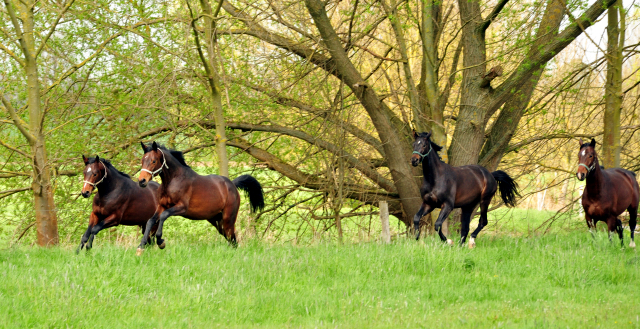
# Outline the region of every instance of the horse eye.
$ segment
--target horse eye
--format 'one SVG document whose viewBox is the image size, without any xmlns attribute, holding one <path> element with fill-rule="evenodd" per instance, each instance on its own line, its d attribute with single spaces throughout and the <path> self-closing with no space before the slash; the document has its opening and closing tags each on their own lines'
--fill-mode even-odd
<svg viewBox="0 0 640 329">
<path fill-rule="evenodd" d="M 156 163 L 155 159 L 152 163 Z"/>
</svg>

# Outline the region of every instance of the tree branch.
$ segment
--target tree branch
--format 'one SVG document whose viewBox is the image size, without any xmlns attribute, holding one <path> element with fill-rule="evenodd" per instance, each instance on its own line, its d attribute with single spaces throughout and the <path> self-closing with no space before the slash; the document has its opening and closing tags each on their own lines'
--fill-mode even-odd
<svg viewBox="0 0 640 329">
<path fill-rule="evenodd" d="M 37 58 L 46 45 L 46 44 L 51 36 L 54 32 L 59 22 L 63 16 L 68 10 L 74 2 L 76 0 L 69 0 L 69 2 L 67 3 L 59 14 L 55 21 L 51 27 L 48 33 L 43 39 L 41 42 L 40 46 L 37 50 L 35 56 Z"/>
<path fill-rule="evenodd" d="M 13 194 L 25 191 L 31 190 L 31 187 L 23 187 L 25 188 L 12 189 L 10 190 L 0 191 L 0 199 L 7 197 Z"/>
<path fill-rule="evenodd" d="M 17 114 L 17 113 L 9 101 L 5 98 L 4 94 L 0 93 L 0 99 L 5 108 L 8 112 L 14 124 L 20 131 L 30 144 L 36 144 L 36 139 L 29 131 L 28 126 Z"/>
<path fill-rule="evenodd" d="M 26 58 L 31 58 L 31 55 L 29 51 L 23 36 L 22 30 L 18 21 L 16 14 L 12 5 L 11 5 L 9 0 L 4 0 L 4 2 L 13 25 L 22 51 Z"/>
<path fill-rule="evenodd" d="M 504 103 L 511 95 L 512 90 L 517 89 L 529 79 L 532 73 L 540 69 L 541 66 L 553 58 L 568 45 L 587 28 L 593 24 L 601 14 L 616 2 L 616 0 L 598 0 L 583 13 L 577 20 L 573 22 L 554 38 L 555 39 L 540 49 L 533 49 L 532 55 L 529 61 L 524 62 L 498 87 L 494 90 L 494 94 L 490 103 L 487 107 L 487 111 L 494 111 L 504 104 Z"/>
<path fill-rule="evenodd" d="M 2 50 L 5 52 L 21 65 L 23 68 L 25 65 L 25 61 L 20 58 L 13 52 L 4 45 L 5 44 L 0 43 L 0 50 Z"/>
<path fill-rule="evenodd" d="M 498 3 L 480 26 L 481 31 L 486 31 L 490 25 L 495 19 L 498 15 L 503 9 L 509 1 L 510 0 L 499 0 L 499 2 Z"/>
<path fill-rule="evenodd" d="M 244 123 L 227 123 L 227 127 L 233 129 L 239 129 L 243 131 L 259 131 L 280 133 L 301 139 L 313 145 L 315 145 L 332 153 L 340 157 L 344 158 L 344 160 L 387 191 L 391 193 L 397 193 L 393 182 L 385 178 L 381 175 L 368 163 L 359 160 L 344 150 L 333 144 L 316 137 L 310 135 L 304 132 L 286 127 L 275 125 L 259 125 Z"/>
</svg>

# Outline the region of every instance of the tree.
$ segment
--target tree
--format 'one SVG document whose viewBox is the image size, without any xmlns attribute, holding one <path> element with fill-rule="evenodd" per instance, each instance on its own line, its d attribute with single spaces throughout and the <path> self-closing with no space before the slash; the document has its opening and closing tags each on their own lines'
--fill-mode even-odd
<svg viewBox="0 0 640 329">
<path fill-rule="evenodd" d="M 623 56 L 622 51 L 624 47 L 625 31 L 625 13 L 622 5 L 622 1 L 618 0 L 608 11 L 607 42 L 607 69 L 605 93 L 604 127 L 603 144 L 603 165 L 608 168 L 620 167 L 621 133 L 621 123 L 620 119 L 622 107 L 622 70 Z"/>
</svg>

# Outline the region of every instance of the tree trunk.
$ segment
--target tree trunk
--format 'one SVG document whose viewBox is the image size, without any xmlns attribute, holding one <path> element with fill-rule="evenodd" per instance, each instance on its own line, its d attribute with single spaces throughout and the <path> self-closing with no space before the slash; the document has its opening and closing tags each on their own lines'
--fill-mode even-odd
<svg viewBox="0 0 640 329">
<path fill-rule="evenodd" d="M 607 71 L 605 93 L 604 127 L 603 144 L 603 165 L 607 168 L 620 167 L 620 122 L 622 99 L 622 49 L 624 45 L 624 11 L 622 7 L 622 2 L 618 0 L 613 6 L 608 9 L 608 21 L 607 34 L 608 38 L 607 57 Z M 622 28 L 620 28 L 618 18 L 618 12 L 620 12 L 620 24 Z"/>
<path fill-rule="evenodd" d="M 503 108 L 491 128 L 481 153 L 479 164 L 493 171 L 497 169 L 504 153 L 517 129 L 521 118 L 525 112 L 535 89 L 544 70 L 544 64 L 539 71 L 534 72 L 531 76 L 515 94 L 505 102 Z M 539 27 L 533 39 L 538 41 L 532 45 L 528 55 L 529 56 L 539 48 L 544 46 L 553 41 L 559 30 L 560 24 L 565 14 L 565 7 L 560 0 L 549 0 Z M 485 121 L 489 121 L 489 117 L 485 117 Z"/>
<path fill-rule="evenodd" d="M 33 192 L 37 234 L 37 243 L 41 246 L 50 246 L 58 244 L 57 215 L 53 197 L 53 191 L 49 164 L 47 160 L 47 156 L 43 126 L 45 112 L 42 107 L 40 95 L 41 91 L 38 72 L 36 54 L 36 46 L 34 36 L 34 17 L 33 13 L 34 3 L 29 3 L 27 8 L 21 8 L 21 16 L 24 32 L 21 37 L 24 41 L 23 51 L 25 59 L 25 72 L 27 79 L 27 99 L 29 114 L 29 131 L 32 137 L 28 138 L 31 150 L 33 174 L 32 188 Z"/>
<path fill-rule="evenodd" d="M 216 28 L 216 24 L 213 17 L 217 16 L 221 5 L 219 3 L 214 12 L 208 0 L 200 0 L 201 5 L 204 12 L 205 28 L 205 35 L 208 57 L 208 61 L 201 57 L 207 75 L 213 110 L 213 118 L 216 124 L 215 130 L 216 132 L 216 153 L 218 158 L 219 174 L 227 177 L 229 176 L 228 167 L 228 159 L 226 147 L 227 138 L 226 137 L 226 128 L 222 104 L 222 95 L 216 55 L 216 38 L 215 34 Z"/>
<path fill-rule="evenodd" d="M 413 216 L 418 210 L 421 204 L 419 188 L 414 179 L 412 171 L 408 161 L 410 153 L 403 133 L 396 130 L 389 117 L 390 111 L 380 99 L 372 88 L 367 85 L 362 77 L 348 57 L 341 42 L 329 20 L 323 2 L 316 0 L 306 0 L 305 3 L 322 37 L 323 42 L 329 51 L 343 81 L 349 87 L 368 113 L 384 147 L 385 154 L 387 158 L 390 171 L 399 194 L 405 215 L 402 219 L 409 226 Z"/>
</svg>

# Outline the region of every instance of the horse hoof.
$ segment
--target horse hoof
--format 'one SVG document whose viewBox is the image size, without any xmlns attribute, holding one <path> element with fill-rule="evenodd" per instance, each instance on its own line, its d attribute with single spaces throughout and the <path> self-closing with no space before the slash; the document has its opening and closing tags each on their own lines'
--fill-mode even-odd
<svg viewBox="0 0 640 329">
<path fill-rule="evenodd" d="M 635 248 L 636 246 L 635 242 L 632 240 L 629 245 L 630 248 Z"/>
<path fill-rule="evenodd" d="M 143 254 L 144 250 L 145 249 L 139 248 L 138 248 L 136 252 L 136 256 L 141 256 Z"/>
<path fill-rule="evenodd" d="M 157 246 L 161 249 L 164 249 L 166 247 L 165 242 L 163 242 L 159 245 Z"/>
<path fill-rule="evenodd" d="M 471 238 L 469 242 L 469 249 L 474 249 L 476 246 L 475 239 L 473 238 Z"/>
<path fill-rule="evenodd" d="M 453 246 L 453 240 L 451 239 L 447 239 L 447 244 L 451 246 Z"/>
</svg>

